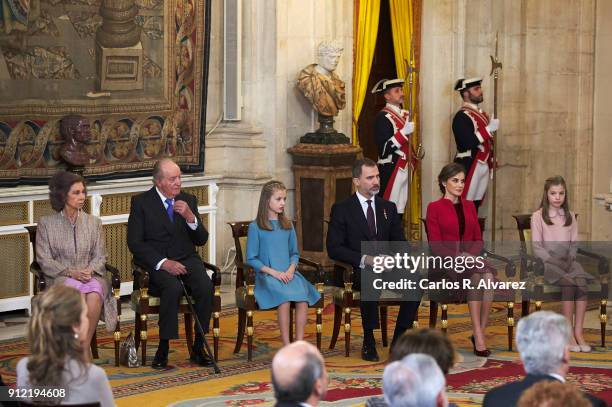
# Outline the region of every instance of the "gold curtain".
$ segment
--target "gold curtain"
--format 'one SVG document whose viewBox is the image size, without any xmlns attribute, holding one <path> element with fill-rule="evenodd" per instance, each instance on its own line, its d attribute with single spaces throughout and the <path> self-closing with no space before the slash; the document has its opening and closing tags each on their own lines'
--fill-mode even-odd
<svg viewBox="0 0 612 407">
<path fill-rule="evenodd" d="M 415 30 L 415 15 L 414 4 L 419 0 L 389 0 L 391 22 L 397 78 L 407 78 L 407 71 L 410 61 L 411 47 L 413 43 L 416 48 L 420 41 L 419 30 Z M 421 213 L 421 166 L 418 162 L 412 177 L 409 194 L 409 201 L 405 213 L 410 209 L 410 217 L 404 216 L 404 226 L 409 227 L 410 233 L 407 240 L 421 240 L 421 227 L 420 223 Z M 404 108 L 409 110 L 408 101 L 412 100 L 412 107 L 413 116 L 409 119 L 415 122 L 415 130 L 412 136 L 412 143 L 415 150 L 420 143 L 418 105 L 418 71 L 413 76 L 412 99 L 409 97 L 410 87 L 408 80 L 404 85 Z M 414 58 L 414 67 L 418 70 L 417 49 L 413 50 Z M 414 35 L 414 42 L 410 41 Z"/>
<path fill-rule="evenodd" d="M 367 87 L 374 54 L 378 30 L 380 7 L 380 0 L 360 0 L 355 3 L 354 9 L 356 29 L 354 30 L 357 34 L 354 44 L 353 87 L 353 108 L 352 141 L 354 145 L 358 144 L 357 124 L 364 102 L 366 94 L 368 91 Z"/>
</svg>

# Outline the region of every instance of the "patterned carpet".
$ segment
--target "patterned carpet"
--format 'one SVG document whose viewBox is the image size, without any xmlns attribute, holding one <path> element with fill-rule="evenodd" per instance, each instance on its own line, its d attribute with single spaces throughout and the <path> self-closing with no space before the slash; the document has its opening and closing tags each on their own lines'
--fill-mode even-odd
<svg viewBox="0 0 612 407">
<path fill-rule="evenodd" d="M 99 329 L 100 358 L 95 363 L 106 369 L 118 406 L 214 406 L 273 405 L 273 398 L 268 367 L 274 352 L 281 346 L 275 312 L 255 312 L 255 350 L 253 363 L 246 363 L 246 344 L 238 355 L 232 354 L 238 317 L 234 309 L 224 309 L 221 320 L 220 375 L 214 375 L 211 369 L 196 367 L 189 363 L 184 340 L 172 341 L 170 359 L 173 368 L 163 372 L 153 370 L 148 367 L 131 369 L 123 367 L 117 368 L 113 365 L 113 337 Z M 475 357 L 470 351 L 469 335 L 471 330 L 466 306 L 449 306 L 449 334 L 457 352 L 457 364 L 448 377 L 448 389 L 451 400 L 461 406 L 480 405 L 484 394 L 488 389 L 523 376 L 523 371 L 517 353 L 506 350 L 505 308 L 494 307 L 490 327 L 487 332 L 488 343 L 493 352 L 489 359 Z M 324 312 L 324 333 L 323 338 L 324 354 L 331 381 L 325 405 L 346 406 L 362 405 L 367 398 L 381 393 L 381 377 L 385 362 L 371 363 L 362 361 L 359 357 L 362 339 L 359 317 L 353 327 L 351 358 L 345 358 L 343 354 L 343 342 L 339 341 L 335 350 L 327 350 L 331 335 L 333 308 L 329 305 Z M 591 354 L 573 353 L 568 381 L 612 403 L 612 347 L 609 341 L 606 348 L 596 347 Z M 0 342 L 0 372 L 7 383 L 15 382 L 15 365 L 20 358 L 27 355 L 28 348 L 24 338 Z M 150 328 L 148 354 L 152 360 L 157 344 L 157 329 Z M 314 311 L 311 311 L 306 340 L 315 343 Z M 587 329 L 586 338 L 594 345 L 600 335 L 597 330 Z M 429 308 L 424 305 L 420 310 L 420 322 L 423 327 L 427 320 Z M 133 328 L 133 324 L 123 323 L 123 338 Z M 387 356 L 387 348 L 378 347 L 383 359 Z"/>
</svg>

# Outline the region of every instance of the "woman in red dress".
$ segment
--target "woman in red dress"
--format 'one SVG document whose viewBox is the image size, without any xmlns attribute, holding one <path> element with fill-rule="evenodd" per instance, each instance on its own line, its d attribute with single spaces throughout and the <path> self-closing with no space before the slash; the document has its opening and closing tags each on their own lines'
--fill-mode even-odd
<svg viewBox="0 0 612 407">
<path fill-rule="evenodd" d="M 464 257 L 463 261 L 471 257 L 481 256 L 483 246 L 482 235 L 474 202 L 461 198 L 465 184 L 465 170 L 461 164 L 452 163 L 445 166 L 438 176 L 438 181 L 443 197 L 429 204 L 427 210 L 426 219 L 428 238 L 433 254 L 440 256 Z M 461 289 L 467 288 L 463 280 L 469 279 L 470 289 L 466 290 L 469 310 L 473 328 L 473 336 L 470 338 L 473 344 L 474 354 L 485 357 L 491 355 L 485 344 L 485 330 L 487 325 L 493 297 L 493 292 L 489 290 L 477 290 L 478 283 L 483 280 L 493 280 L 493 275 L 490 268 L 485 267 L 471 267 L 467 269 L 457 267 L 453 270 L 446 270 L 454 281 L 459 281 Z M 472 259 L 472 264 L 485 264 Z"/>
</svg>

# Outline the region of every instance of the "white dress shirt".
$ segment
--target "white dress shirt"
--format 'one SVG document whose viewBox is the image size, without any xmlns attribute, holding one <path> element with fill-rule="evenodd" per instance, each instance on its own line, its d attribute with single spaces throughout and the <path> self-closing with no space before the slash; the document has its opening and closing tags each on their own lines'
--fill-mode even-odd
<svg viewBox="0 0 612 407">
<path fill-rule="evenodd" d="M 160 190 L 157 187 L 155 188 L 166 210 L 168 209 L 168 204 L 166 201 L 167 198 L 162 194 Z M 197 217 L 195 217 L 193 223 L 191 223 L 187 222 L 187 224 L 192 230 L 196 230 L 198 226 Z M 159 270 L 160 269 L 163 262 L 167 260 L 167 258 L 163 258 L 160 262 L 158 262 L 155 268 L 155 270 Z M 175 201 L 173 197 L 171 200 L 173 204 L 173 206 Z"/>
<path fill-rule="evenodd" d="M 375 200 L 375 196 L 372 196 L 371 198 L 367 198 L 362 195 L 361 195 L 357 190 L 356 195 L 359 201 L 364 214 L 364 216 L 367 222 L 367 216 L 368 204 L 366 201 L 369 199 L 371 200 L 371 206 L 373 210 L 374 216 L 375 225 L 377 224 L 376 221 L 376 213 Z M 366 268 L 365 267 L 365 261 L 366 255 L 362 255 L 359 267 L 362 269 Z"/>
</svg>

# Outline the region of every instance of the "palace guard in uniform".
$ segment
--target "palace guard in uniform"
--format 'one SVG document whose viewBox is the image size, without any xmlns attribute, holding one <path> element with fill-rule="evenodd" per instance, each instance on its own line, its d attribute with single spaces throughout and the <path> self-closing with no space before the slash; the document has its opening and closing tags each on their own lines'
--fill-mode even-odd
<svg viewBox="0 0 612 407">
<path fill-rule="evenodd" d="M 382 93 L 386 101 L 386 105 L 377 115 L 375 119 L 374 132 L 375 141 L 378 151 L 378 164 L 380 175 L 380 189 L 379 196 L 396 204 L 398 214 L 403 215 L 408 198 L 409 178 L 416 162 L 412 150 L 410 136 L 414 131 L 414 122 L 410 121 L 408 112 L 401 107 L 404 99 L 403 90 L 404 79 L 381 79 L 372 90 L 372 93 Z"/>
<path fill-rule="evenodd" d="M 486 112 L 482 111 L 478 106 L 483 100 L 483 92 L 481 86 L 482 78 L 461 79 L 457 80 L 454 89 L 459 93 L 463 100 L 461 108 L 454 116 L 452 126 L 457 149 L 457 153 L 454 161 L 463 165 L 466 170 L 466 183 L 463 194 L 464 199 L 474 201 L 477 210 L 482 203 L 487 189 L 493 166 L 494 158 L 492 133 L 499 128 L 499 119 L 490 119 Z"/>
</svg>

